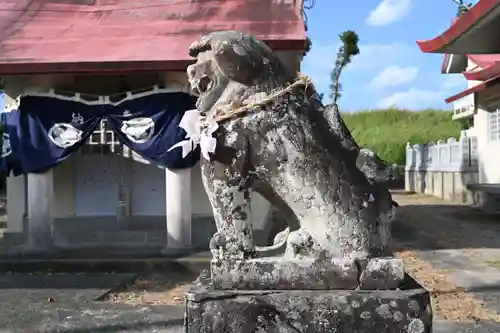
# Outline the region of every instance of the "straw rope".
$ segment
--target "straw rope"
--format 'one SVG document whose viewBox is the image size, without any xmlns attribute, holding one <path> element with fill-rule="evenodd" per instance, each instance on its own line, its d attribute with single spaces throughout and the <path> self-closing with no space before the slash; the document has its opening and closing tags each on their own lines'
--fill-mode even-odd
<svg viewBox="0 0 500 333">
<path fill-rule="evenodd" d="M 290 92 L 294 89 L 299 86 L 304 86 L 304 90 L 305 92 L 312 79 L 304 75 L 299 74 L 297 80 L 288 86 L 270 95 L 264 99 L 258 102 L 247 104 L 235 109 L 226 109 L 224 108 L 221 112 L 216 114 L 212 119 L 216 122 L 221 122 L 230 119 L 235 118 L 256 108 L 262 106 L 271 102 L 275 99 L 284 95 Z M 208 126 L 207 119 L 202 119 L 202 127 Z"/>
</svg>

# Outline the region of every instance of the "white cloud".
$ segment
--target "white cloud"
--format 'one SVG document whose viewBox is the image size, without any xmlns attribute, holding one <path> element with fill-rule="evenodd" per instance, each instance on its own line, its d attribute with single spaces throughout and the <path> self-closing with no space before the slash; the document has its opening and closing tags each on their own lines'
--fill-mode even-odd
<svg viewBox="0 0 500 333">
<path fill-rule="evenodd" d="M 406 59 L 414 54 L 414 50 L 405 44 L 393 43 L 395 44 L 362 44 L 359 46 L 360 50 L 360 54 L 354 57 L 351 63 L 347 66 L 346 71 L 353 72 L 372 70 L 377 70 L 394 64 L 395 62 Z M 301 66 L 304 73 L 313 77 L 316 75 L 321 77 L 325 80 L 329 81 L 329 75 L 334 66 L 339 44 L 324 45 L 314 43 L 312 48 L 302 62 Z"/>
<path fill-rule="evenodd" d="M 442 105 L 444 100 L 445 96 L 442 91 L 434 90 L 427 90 L 411 88 L 409 90 L 401 92 L 397 92 L 393 94 L 383 98 L 378 101 L 377 106 L 378 108 L 397 107 L 411 109 L 419 109 L 431 107 L 438 105 Z"/>
<path fill-rule="evenodd" d="M 406 60 L 414 54 L 414 50 L 406 44 L 393 43 L 395 44 L 362 44 L 359 46 L 360 50 L 360 54 L 354 57 L 351 63 L 346 67 L 346 72 L 365 72 L 371 70 L 378 70 L 382 68 L 390 66 L 402 59 Z M 314 43 L 312 48 L 302 62 L 301 66 L 304 73 L 315 79 L 329 82 L 329 75 L 334 65 L 339 44 L 324 45 Z"/>
<path fill-rule="evenodd" d="M 408 45 L 399 43 L 391 44 L 360 44 L 360 54 L 354 58 L 351 64 L 349 64 L 343 74 L 344 78 L 349 78 L 349 81 L 366 80 L 366 76 L 372 75 L 386 67 L 401 63 L 401 61 L 407 62 L 413 62 L 416 53 L 413 48 Z M 339 44 L 322 44 L 314 42 L 311 50 L 303 60 L 301 64 L 301 72 L 311 77 L 316 89 L 321 93 L 329 94 L 330 76 L 331 70 L 333 69 Z M 352 89 L 346 84 L 344 84 L 345 91 L 343 93 L 344 99 Z M 343 78 L 342 83 L 346 82 Z"/>
<path fill-rule="evenodd" d="M 412 88 L 405 91 L 396 92 L 380 99 L 377 104 L 378 108 L 397 107 L 411 109 L 419 109 L 435 107 L 450 107 L 450 105 L 445 104 L 444 100 L 448 97 L 457 93 L 467 88 L 467 80 L 460 74 L 450 74 L 446 75 L 439 75 L 440 79 L 429 79 L 437 84 L 432 85 L 437 88 L 433 90 L 428 88 L 424 89 Z"/>
<path fill-rule="evenodd" d="M 383 89 L 383 88 L 399 86 L 413 81 L 417 76 L 419 71 L 418 67 L 407 67 L 393 66 L 389 66 L 383 70 L 376 76 L 372 79 L 370 83 L 370 87 L 376 89 Z"/>
<path fill-rule="evenodd" d="M 360 54 L 353 58 L 352 63 L 347 66 L 346 71 L 353 72 L 375 70 L 390 66 L 401 60 L 406 60 L 411 57 L 415 57 L 415 51 L 408 45 L 397 43 L 391 44 L 362 44 L 359 46 L 360 50 Z"/>
<path fill-rule="evenodd" d="M 383 0 L 369 15 L 366 20 L 366 24 L 373 26 L 382 26 L 387 25 L 400 20 L 408 14 L 410 10 L 411 4 L 411 0 Z"/>
</svg>

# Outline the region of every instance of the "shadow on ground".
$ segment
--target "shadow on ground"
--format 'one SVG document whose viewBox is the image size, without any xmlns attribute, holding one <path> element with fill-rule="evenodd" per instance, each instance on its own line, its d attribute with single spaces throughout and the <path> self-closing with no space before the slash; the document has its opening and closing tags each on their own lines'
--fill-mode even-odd
<svg viewBox="0 0 500 333">
<path fill-rule="evenodd" d="M 69 272 L 63 273 L 52 273 L 49 271 L 40 271 L 33 273 L 8 273 L 0 275 L 0 290 L 7 289 L 101 289 L 123 288 L 134 284 L 139 280 L 149 279 L 151 277 L 165 276 L 166 277 L 173 276 L 177 279 L 190 279 L 191 282 L 198 277 L 201 271 L 206 270 L 207 263 L 196 265 L 191 265 L 180 262 L 171 261 L 162 265 L 159 269 L 150 266 L 146 269 L 138 270 L 133 273 L 121 273 L 110 271 L 105 273 L 99 272 L 73 273 Z"/>
<path fill-rule="evenodd" d="M 45 333 L 50 333 L 54 332 L 61 333 L 92 333 L 96 332 L 103 333 L 126 332 L 172 332 L 172 328 L 176 328 L 179 333 L 184 323 L 184 318 L 176 318 L 174 319 L 166 320 L 135 322 L 136 323 L 122 324 L 119 323 L 110 325 L 102 325 L 97 328 L 81 328 L 57 329 L 49 331 L 45 331 Z"/>
<path fill-rule="evenodd" d="M 399 206 L 396 219 L 392 225 L 392 233 L 396 242 L 402 243 L 410 250 L 432 250 L 455 249 L 500 249 L 500 214 L 488 213 L 472 207 L 461 205 L 406 204 Z"/>
<path fill-rule="evenodd" d="M 84 290 L 88 289 L 95 290 L 107 290 L 123 284 L 132 283 L 137 274 L 118 274 L 110 273 L 108 274 L 21 274 L 10 274 L 0 275 L 0 290 L 17 289 L 53 289 L 57 290 L 62 289 L 71 289 Z"/>
</svg>

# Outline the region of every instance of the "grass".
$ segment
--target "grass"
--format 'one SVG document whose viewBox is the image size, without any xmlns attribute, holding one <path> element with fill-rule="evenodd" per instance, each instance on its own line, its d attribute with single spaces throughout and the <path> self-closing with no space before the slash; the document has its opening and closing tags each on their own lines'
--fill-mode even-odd
<svg viewBox="0 0 500 333">
<path fill-rule="evenodd" d="M 495 268 L 500 269 L 500 258 L 497 259 L 489 260 L 486 262 L 488 266 Z"/>
<path fill-rule="evenodd" d="M 459 138 L 462 127 L 460 122 L 452 120 L 452 112 L 450 111 L 428 109 L 419 111 L 414 111 L 392 108 L 391 109 L 373 110 L 367 110 L 350 113 L 343 113 L 342 115 L 345 122 L 358 144 L 362 147 L 371 149 L 387 162 L 391 164 L 396 163 L 394 164 L 405 165 L 405 149 L 407 141 L 413 144 L 424 143 L 445 139 L 450 137 Z"/>
</svg>

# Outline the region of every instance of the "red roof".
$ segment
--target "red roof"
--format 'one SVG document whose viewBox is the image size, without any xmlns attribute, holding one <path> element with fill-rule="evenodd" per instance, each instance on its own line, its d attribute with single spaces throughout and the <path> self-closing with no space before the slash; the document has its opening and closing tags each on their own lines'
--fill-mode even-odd
<svg viewBox="0 0 500 333">
<path fill-rule="evenodd" d="M 417 41 L 417 43 L 422 51 L 428 53 L 455 53 L 453 52 L 448 52 L 445 48 L 457 41 L 461 36 L 475 26 L 476 23 L 483 18 L 500 4 L 500 0 L 480 0 L 477 4 L 472 7 L 468 12 L 461 17 L 449 28 L 443 33 L 441 35 L 429 40 Z M 473 52 L 477 54 L 482 52 Z"/>
<path fill-rule="evenodd" d="M 468 58 L 473 62 L 479 66 L 483 68 L 486 68 L 491 66 L 500 61 L 500 54 L 484 54 L 480 55 L 467 55 Z"/>
<path fill-rule="evenodd" d="M 450 103 L 471 94 L 483 91 L 492 86 L 498 84 L 498 83 L 500 79 L 500 75 L 499 75 L 483 82 L 477 85 L 462 91 L 459 93 L 449 97 L 445 100 L 446 103 Z"/>
<path fill-rule="evenodd" d="M 496 76 L 500 75 L 500 54 L 493 54 L 489 55 L 468 55 L 468 58 L 479 66 L 480 68 L 478 69 L 467 71 L 463 73 L 467 80 L 475 80 L 484 81 Z"/>
<path fill-rule="evenodd" d="M 0 74 L 10 74 L 75 71 L 118 70 L 126 68 L 130 70 L 181 69 L 193 60 L 188 54 L 189 45 L 203 35 L 216 30 L 237 30 L 251 33 L 266 41 L 276 50 L 303 50 L 305 43 L 305 31 L 300 11 L 302 0 L 136 0 L 48 0 L 44 1 L 22 0 L 2 0 L 0 4 Z"/>
</svg>

